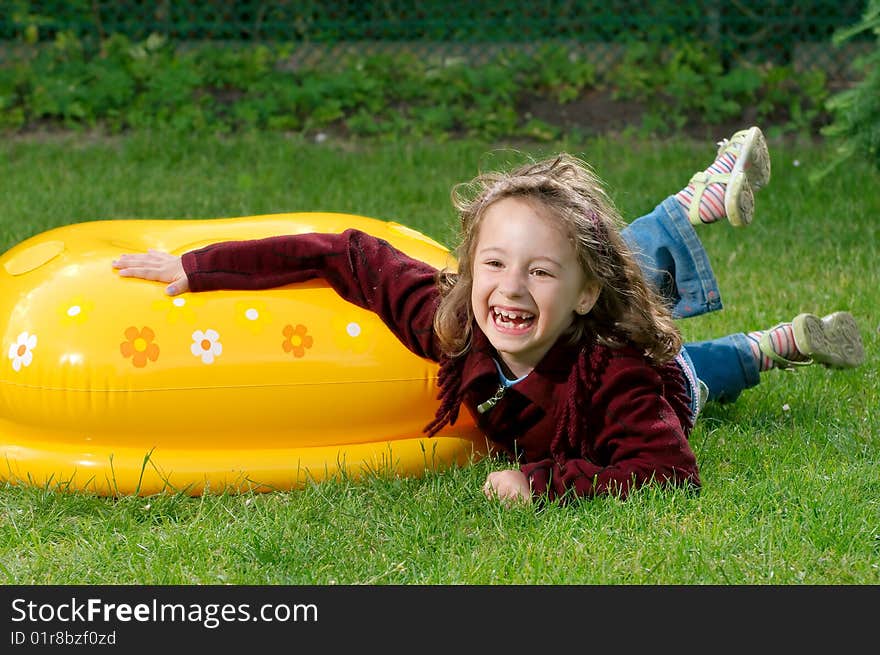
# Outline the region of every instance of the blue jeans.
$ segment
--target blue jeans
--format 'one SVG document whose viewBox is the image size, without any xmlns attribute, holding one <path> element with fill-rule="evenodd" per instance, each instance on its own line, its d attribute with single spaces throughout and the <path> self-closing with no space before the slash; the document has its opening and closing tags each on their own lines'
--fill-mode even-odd
<svg viewBox="0 0 880 655">
<path fill-rule="evenodd" d="M 674 318 L 685 318 L 720 310 L 722 304 L 717 282 L 706 252 L 684 209 L 674 196 L 670 196 L 648 214 L 633 221 L 622 232 L 623 237 L 634 252 L 647 279 L 669 303 Z M 685 343 L 678 359 L 688 368 L 685 372 L 691 384 L 692 405 L 696 411 L 698 404 L 698 390 L 693 387 L 693 376 L 708 386 L 708 400 L 731 403 L 746 389 L 759 384 L 758 363 L 753 355 L 745 334 L 738 333 L 707 341 Z"/>
</svg>

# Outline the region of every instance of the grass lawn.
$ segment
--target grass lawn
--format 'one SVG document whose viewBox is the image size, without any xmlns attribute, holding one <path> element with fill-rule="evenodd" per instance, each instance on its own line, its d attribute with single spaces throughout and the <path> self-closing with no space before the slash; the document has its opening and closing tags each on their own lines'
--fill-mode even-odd
<svg viewBox="0 0 880 655">
<path fill-rule="evenodd" d="M 770 327 L 803 311 L 851 310 L 861 326 L 868 361 L 856 371 L 830 371 L 818 366 L 795 372 L 772 371 L 733 405 L 709 405 L 691 436 L 704 484 L 700 495 L 646 487 L 623 502 L 606 497 L 562 507 L 504 509 L 482 497 L 481 487 L 487 472 L 504 464 L 493 459 L 411 480 L 374 476 L 361 480 L 333 480 L 292 492 L 192 497 L 171 494 L 113 499 L 0 484 L 0 581 L 6 584 L 546 584 L 880 584 L 880 380 L 877 373 L 880 312 L 880 174 L 854 163 L 812 187 L 806 177 L 831 152 L 823 144 L 770 142 L 774 177 L 757 198 L 756 222 L 745 230 L 717 224 L 700 230 L 721 285 L 725 311 L 680 323 L 687 340 Z M 218 218 L 293 211 L 341 211 L 399 221 L 450 245 L 454 215 L 448 198 L 451 185 L 514 158 L 512 151 L 477 142 L 318 145 L 276 135 L 210 139 L 183 136 L 106 138 L 58 135 L 4 140 L 0 148 L 0 249 L 64 223 L 121 218 Z M 712 143 L 617 139 L 520 147 L 536 157 L 564 148 L 590 161 L 608 184 L 624 218 L 634 219 L 677 190 L 715 155 Z"/>
</svg>

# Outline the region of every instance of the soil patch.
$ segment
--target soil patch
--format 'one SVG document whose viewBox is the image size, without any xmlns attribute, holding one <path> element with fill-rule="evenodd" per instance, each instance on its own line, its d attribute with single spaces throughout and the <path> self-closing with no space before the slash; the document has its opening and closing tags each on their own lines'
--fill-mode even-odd
<svg viewBox="0 0 880 655">
<path fill-rule="evenodd" d="M 588 136 L 594 136 L 618 133 L 628 128 L 640 128 L 650 107 L 643 101 L 615 99 L 609 90 L 591 89 L 569 103 L 560 103 L 552 98 L 539 95 L 530 95 L 519 104 L 518 109 L 525 118 L 535 118 L 568 131 L 576 129 Z M 740 115 L 716 122 L 706 122 L 705 117 L 695 114 L 687 115 L 685 125 L 676 132 L 680 135 L 700 140 L 715 139 L 758 122 L 757 111 L 752 107 L 745 107 Z M 765 125 L 784 124 L 788 119 L 782 114 L 759 121 Z M 814 133 L 818 136 L 818 127 L 828 121 L 829 116 L 821 116 Z"/>
</svg>

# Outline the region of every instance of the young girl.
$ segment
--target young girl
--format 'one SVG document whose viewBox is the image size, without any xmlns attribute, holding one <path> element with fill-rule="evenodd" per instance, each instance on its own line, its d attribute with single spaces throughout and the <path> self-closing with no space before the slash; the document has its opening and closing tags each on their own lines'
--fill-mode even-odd
<svg viewBox="0 0 880 655">
<path fill-rule="evenodd" d="M 625 227 L 597 178 L 586 164 L 566 154 L 507 172 L 484 174 L 453 191 L 462 226 L 457 271 L 439 271 L 362 232 L 281 236 L 252 241 L 219 243 L 178 256 L 156 251 L 121 256 L 114 264 L 120 275 L 164 281 L 170 295 L 214 289 L 252 289 L 272 287 L 322 277 L 346 300 L 376 312 L 402 343 L 418 355 L 439 362 L 440 405 L 434 420 L 424 430 L 429 436 L 456 419 L 463 404 L 487 436 L 518 463 L 518 467 L 489 474 L 483 492 L 507 502 L 540 496 L 563 499 L 609 493 L 625 496 L 632 488 L 652 481 L 700 487 L 697 462 L 686 438 L 705 399 L 728 401 L 759 381 L 759 370 L 817 362 L 836 367 L 857 366 L 863 357 L 857 326 L 851 315 L 841 311 L 824 318 L 805 313 L 772 329 L 683 346 L 673 319 L 722 308 L 715 278 L 694 227 L 726 218 L 735 225 L 748 225 L 753 217 L 754 191 L 769 181 L 769 156 L 760 129 L 750 127 L 721 144 L 716 161 L 648 215 Z"/>
</svg>

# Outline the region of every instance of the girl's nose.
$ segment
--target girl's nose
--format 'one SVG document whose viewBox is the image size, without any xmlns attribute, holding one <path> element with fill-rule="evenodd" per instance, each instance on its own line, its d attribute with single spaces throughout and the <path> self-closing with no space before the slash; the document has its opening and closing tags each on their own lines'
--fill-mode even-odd
<svg viewBox="0 0 880 655">
<path fill-rule="evenodd" d="M 525 279 L 521 273 L 512 269 L 507 269 L 499 284 L 499 291 L 507 297 L 517 297 L 522 295 L 525 284 Z"/>
</svg>

